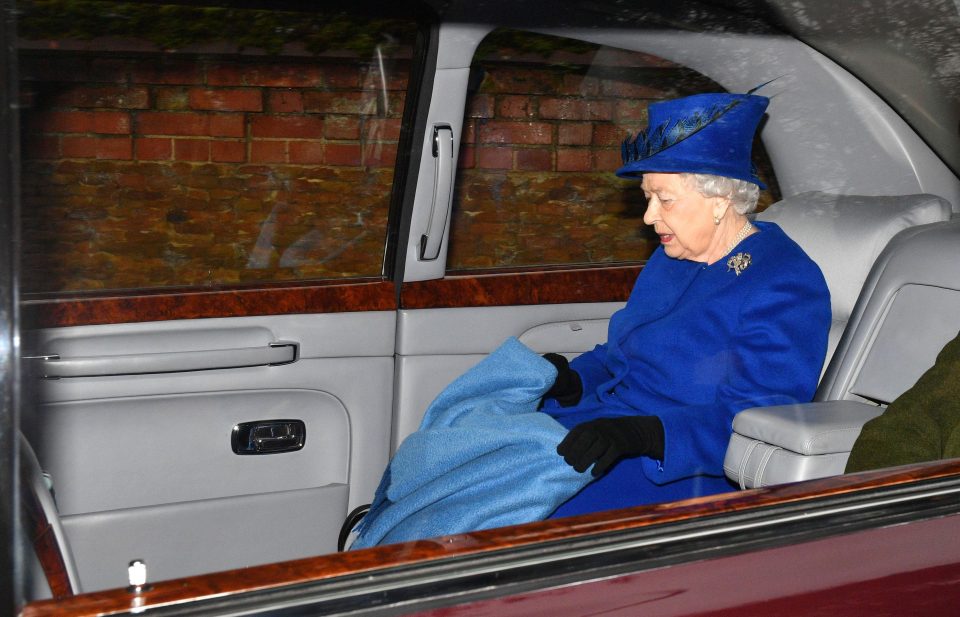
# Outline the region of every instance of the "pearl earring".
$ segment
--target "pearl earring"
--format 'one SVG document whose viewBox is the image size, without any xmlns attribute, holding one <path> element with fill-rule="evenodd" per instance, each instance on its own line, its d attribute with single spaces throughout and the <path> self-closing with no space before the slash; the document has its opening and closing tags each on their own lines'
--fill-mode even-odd
<svg viewBox="0 0 960 617">
<path fill-rule="evenodd" d="M 720 217 L 714 214 L 713 221 L 715 225 L 719 225 L 720 223 Z"/>
</svg>

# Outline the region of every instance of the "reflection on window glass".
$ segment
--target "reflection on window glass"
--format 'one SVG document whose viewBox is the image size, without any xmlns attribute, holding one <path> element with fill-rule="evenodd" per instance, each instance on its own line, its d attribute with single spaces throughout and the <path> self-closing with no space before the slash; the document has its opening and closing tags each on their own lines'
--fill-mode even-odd
<svg viewBox="0 0 960 617">
<path fill-rule="evenodd" d="M 34 1 L 23 5 L 19 25 L 22 114 L 23 289 L 28 292 L 192 286 L 380 275 L 391 187 L 415 26 L 410 23 L 330 13 L 299 13 L 73 0 Z"/>
<path fill-rule="evenodd" d="M 724 89 L 700 74 L 657 57 L 554 37 L 504 30 L 493 33 L 479 47 L 470 70 L 474 90 L 468 99 L 451 224 L 448 270 L 559 264 L 606 263 L 645 260 L 656 247 L 657 239 L 642 223 L 645 202 L 638 183 L 617 179 L 612 172 L 621 165 L 620 143 L 646 125 L 646 106 L 653 101 Z M 761 192 L 759 210 L 776 198 L 775 180 L 761 148 L 755 148 L 761 176 L 772 190 Z"/>
</svg>

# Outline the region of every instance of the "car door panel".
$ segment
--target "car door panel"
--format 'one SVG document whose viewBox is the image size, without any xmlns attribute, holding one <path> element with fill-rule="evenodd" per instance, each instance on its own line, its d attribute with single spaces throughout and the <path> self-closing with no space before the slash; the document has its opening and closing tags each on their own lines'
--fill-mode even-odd
<svg viewBox="0 0 960 617">
<path fill-rule="evenodd" d="M 24 422 L 24 429 L 46 471 L 51 474 L 59 509 L 86 591 L 125 584 L 126 564 L 134 558 L 147 560 L 154 578 L 167 578 L 319 554 L 335 550 L 338 530 L 349 508 L 370 498 L 386 463 L 391 421 L 395 313 L 389 310 L 344 313 L 188 320 L 51 328 L 39 331 L 29 345 L 35 355 L 90 358 L 220 351 L 261 345 L 266 341 L 294 341 L 300 346 L 297 361 L 282 365 L 142 374 L 34 380 L 42 404 Z M 302 450 L 263 455 L 237 455 L 231 449 L 231 431 L 243 421 L 302 419 L 307 430 Z"/>
<path fill-rule="evenodd" d="M 477 307 L 453 309 L 402 310 L 398 318 L 397 389 L 393 446 L 394 451 L 406 436 L 417 429 L 427 407 L 443 388 L 493 351 L 509 337 L 515 337 L 535 351 L 562 353 L 572 357 L 589 350 L 606 340 L 606 327 L 610 316 L 623 303 L 586 303 L 576 304 L 511 307 Z"/>
</svg>

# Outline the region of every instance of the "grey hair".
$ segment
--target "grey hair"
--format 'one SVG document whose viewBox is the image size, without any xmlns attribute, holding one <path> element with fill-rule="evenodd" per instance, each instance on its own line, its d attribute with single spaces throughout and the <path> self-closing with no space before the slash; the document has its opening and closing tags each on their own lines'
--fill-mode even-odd
<svg viewBox="0 0 960 617">
<path fill-rule="evenodd" d="M 688 185 L 705 197 L 720 197 L 729 199 L 736 212 L 742 215 L 753 211 L 756 207 L 759 196 L 759 187 L 754 183 L 726 177 L 706 174 L 683 173 L 679 174 Z"/>
</svg>

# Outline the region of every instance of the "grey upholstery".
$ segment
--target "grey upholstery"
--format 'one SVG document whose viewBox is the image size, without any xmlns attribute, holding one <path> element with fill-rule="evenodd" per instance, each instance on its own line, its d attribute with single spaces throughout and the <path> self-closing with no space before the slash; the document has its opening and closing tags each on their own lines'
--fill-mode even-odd
<svg viewBox="0 0 960 617">
<path fill-rule="evenodd" d="M 885 406 L 913 384 L 933 363 L 939 349 L 960 330 L 960 220 L 950 221 L 950 205 L 933 196 L 831 198 L 819 193 L 809 193 L 811 213 L 801 214 L 800 195 L 792 199 L 794 212 L 781 202 L 766 219 L 780 223 L 821 266 L 831 290 L 834 315 L 834 329 L 844 329 L 822 377 L 814 404 L 744 410 L 736 417 L 724 464 L 726 475 L 745 489 L 842 473 L 851 448 L 865 422 L 881 413 Z M 871 269 L 864 270 L 864 255 L 870 256 Z M 867 211 L 872 200 L 878 211 Z M 935 222 L 916 224 L 932 217 Z"/>
<path fill-rule="evenodd" d="M 865 422 L 881 414 L 883 409 L 879 406 L 852 401 L 828 401 L 824 402 L 749 409 L 737 414 L 733 424 L 733 431 L 724 464 L 725 474 L 743 489 L 839 474 L 843 472 L 849 453 Z"/>
<path fill-rule="evenodd" d="M 926 194 L 898 196 L 872 196 L 838 195 L 815 191 L 798 194 L 773 204 L 757 216 L 758 220 L 777 223 L 821 268 L 831 294 L 832 324 L 829 336 L 827 358 L 829 362 L 850 317 L 864 281 L 877 257 L 893 236 L 908 227 L 948 220 L 952 214 L 950 204 L 937 196 Z"/>
</svg>

